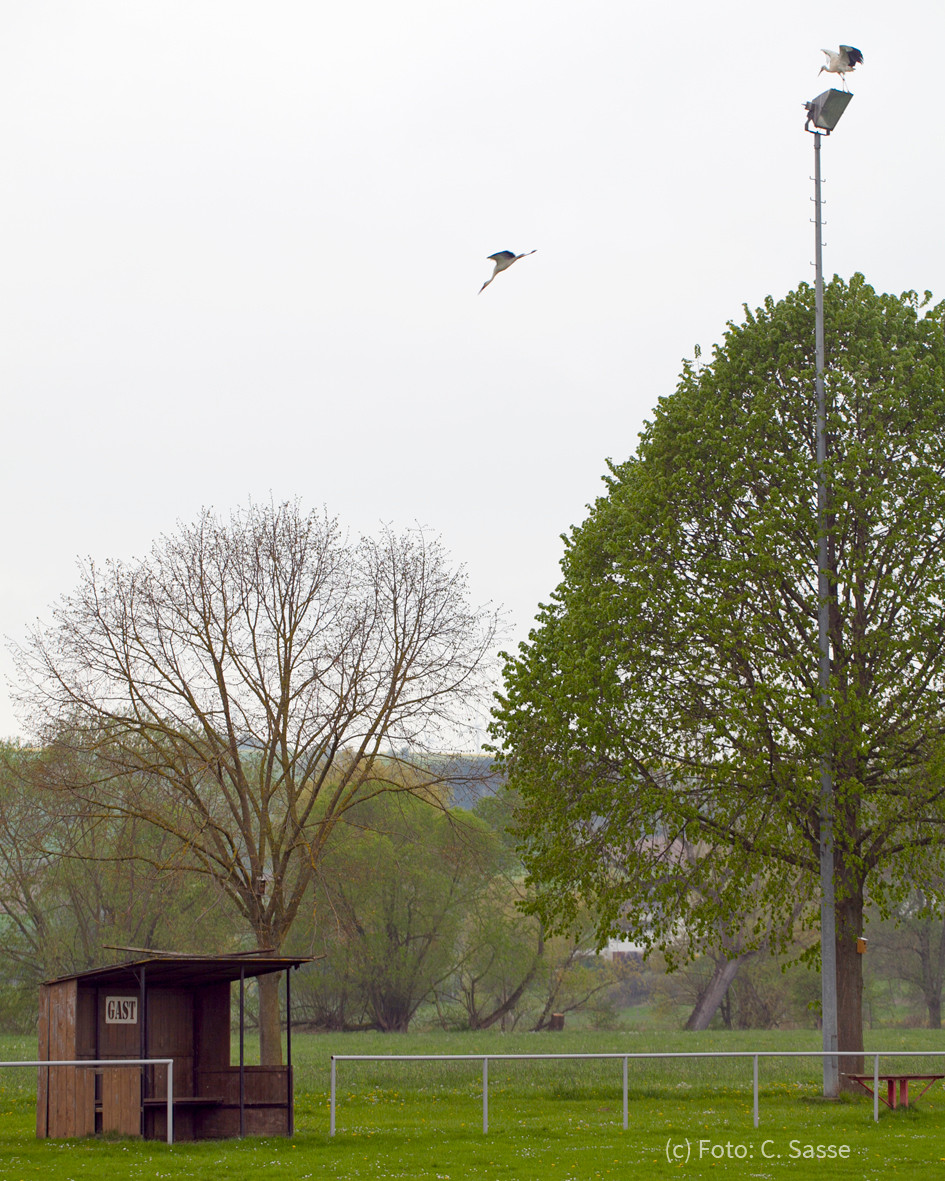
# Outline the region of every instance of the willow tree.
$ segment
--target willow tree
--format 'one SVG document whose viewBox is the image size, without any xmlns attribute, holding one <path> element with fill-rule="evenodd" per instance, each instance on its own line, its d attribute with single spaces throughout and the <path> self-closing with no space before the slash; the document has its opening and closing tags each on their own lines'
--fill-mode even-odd
<svg viewBox="0 0 945 1181">
<path fill-rule="evenodd" d="M 258 948 L 278 953 L 294 923 L 333 834 L 359 804 L 382 791 L 413 791 L 431 800 L 451 772 L 447 760 L 423 758 L 425 746 L 456 748 L 463 726 L 474 720 L 484 688 L 496 621 L 492 610 L 470 606 L 463 570 L 452 566 L 441 546 L 417 531 L 349 541 L 333 519 L 286 504 L 250 507 L 224 521 L 209 513 L 157 542 L 144 560 L 84 567 L 78 590 L 59 601 L 51 626 L 37 626 L 18 655 L 24 696 L 38 739 L 67 752 L 48 764 L 60 770 L 60 785 L 108 814 L 136 815 L 174 837 L 186 862 L 211 877 L 230 900 Z M 263 1061 L 279 1061 L 281 1049 L 276 977 L 263 977 L 260 992 Z"/>
<path fill-rule="evenodd" d="M 175 838 L 133 815 L 103 815 L 100 807 L 46 787 L 51 779 L 63 779 L 63 767 L 51 768 L 50 751 L 26 750 L 0 742 L 0 980 L 0 1027 L 4 1012 L 21 1015 L 24 1002 L 26 1027 L 35 1029 L 35 988 L 45 979 L 98 967 L 116 944 L 178 948 L 182 952 L 194 952 L 232 936 L 233 923 L 222 916 L 220 892 L 182 866 Z"/>
<path fill-rule="evenodd" d="M 492 728 L 512 785 L 520 791 L 519 830 L 539 909 L 547 922 L 566 926 L 583 895 L 601 914 L 599 936 L 619 930 L 667 947 L 682 927 L 693 945 L 736 935 L 743 951 L 790 926 L 799 899 L 819 895 L 819 764 L 825 748 L 833 768 L 839 1048 L 862 1049 L 862 960 L 855 950 L 867 897 L 885 904 L 942 861 L 945 790 L 941 753 L 945 711 L 945 305 L 928 308 L 929 297 L 879 295 L 857 274 L 848 284 L 835 278 L 826 292 L 830 594 L 829 733 L 818 703 L 818 523 L 816 493 L 813 290 L 806 286 L 731 325 L 707 364 L 687 363 L 675 393 L 661 400 L 633 458 L 610 468 L 606 493 L 565 539 L 562 580 L 517 654 L 505 656 L 505 685 Z"/>
</svg>

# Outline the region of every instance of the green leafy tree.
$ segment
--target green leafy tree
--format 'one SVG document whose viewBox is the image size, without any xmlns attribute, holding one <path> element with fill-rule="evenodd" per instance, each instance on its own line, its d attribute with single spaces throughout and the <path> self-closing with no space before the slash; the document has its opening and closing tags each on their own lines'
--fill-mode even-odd
<svg viewBox="0 0 945 1181">
<path fill-rule="evenodd" d="M 577 1011 L 589 1011 L 592 1021 L 596 1023 L 595 1011 L 613 1018 L 612 1008 L 605 1000 L 619 980 L 612 961 L 596 955 L 594 929 L 590 920 L 573 928 L 568 936 L 552 936 L 546 939 L 540 964 L 540 971 L 531 997 L 530 1028 L 535 1032 L 554 1028 L 553 1018 Z"/>
<path fill-rule="evenodd" d="M 498 842 L 483 824 L 467 813 L 450 810 L 415 797 L 386 793 L 351 810 L 320 865 L 315 892 L 315 924 L 311 947 L 321 958 L 309 977 L 305 1001 L 323 1027 L 374 1028 L 387 1032 L 405 1032 L 418 1009 L 455 970 L 463 955 L 460 934 L 468 914 L 488 887 L 495 869 Z M 297 938 L 305 938 L 304 924 L 299 925 Z"/>
<path fill-rule="evenodd" d="M 545 946 L 541 921 L 522 912 L 526 896 L 523 867 L 515 849 L 511 828 L 516 798 L 514 791 L 504 789 L 484 795 L 474 804 L 473 813 L 492 832 L 494 853 L 490 876 L 468 906 L 462 926 L 457 969 L 438 993 L 438 1000 L 461 1014 L 458 1021 L 469 1029 L 487 1029 L 498 1023 L 504 1031 L 515 1027 L 525 1013 L 540 977 Z"/>
<path fill-rule="evenodd" d="M 687 363 L 675 393 L 661 400 L 633 458 L 610 468 L 606 494 L 566 539 L 562 579 L 519 652 L 508 656 L 493 731 L 509 781 L 521 794 L 518 823 L 538 912 L 560 928 L 571 922 L 583 897 L 600 913 L 599 938 L 619 930 L 668 947 L 682 923 L 693 947 L 708 945 L 728 928 L 744 952 L 779 930 L 787 932 L 798 898 L 817 891 L 820 829 L 819 761 L 826 742 L 833 770 L 839 1038 L 841 1049 L 862 1049 L 862 962 L 855 949 L 868 896 L 889 903 L 912 879 L 941 865 L 944 812 L 941 748 L 945 713 L 945 305 L 930 307 L 913 293 L 880 296 L 858 274 L 848 283 L 835 278 L 826 291 L 830 625 L 829 734 L 818 701 L 816 461 L 814 431 L 814 295 L 807 285 L 731 325 L 708 365 Z M 701 847 L 695 864 L 677 855 L 682 840 Z"/>
<path fill-rule="evenodd" d="M 521 912 L 525 894 L 522 881 L 500 869 L 470 900 L 465 912 L 459 938 L 456 969 L 438 991 L 438 1001 L 447 1003 L 460 1012 L 462 1026 L 471 1029 L 485 1029 L 497 1024 L 504 1030 L 514 1028 L 530 1001 L 530 991 L 540 980 L 545 946 L 540 921 Z"/>
<path fill-rule="evenodd" d="M 36 986 L 45 979 L 94 967 L 122 956 L 117 947 L 171 947 L 184 951 L 198 951 L 217 941 L 221 948 L 234 938 L 234 927 L 222 912 L 221 895 L 204 879 L 196 878 L 181 866 L 178 846 L 167 834 L 136 816 L 107 815 L 47 786 L 50 752 L 23 751 L 13 746 L 0 746 L 0 1024 L 36 1027 Z"/>
</svg>

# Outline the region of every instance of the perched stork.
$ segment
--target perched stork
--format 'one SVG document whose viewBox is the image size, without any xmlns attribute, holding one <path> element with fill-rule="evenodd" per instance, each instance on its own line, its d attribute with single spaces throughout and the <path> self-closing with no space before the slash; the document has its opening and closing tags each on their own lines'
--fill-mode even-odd
<svg viewBox="0 0 945 1181">
<path fill-rule="evenodd" d="M 851 46 L 841 45 L 836 53 L 823 49 L 822 51 L 827 57 L 827 64 L 821 67 L 820 72 L 836 73 L 840 76 L 845 90 L 846 86 L 844 75 L 853 71 L 856 65 L 863 62 L 863 56 L 860 50 Z"/>
<path fill-rule="evenodd" d="M 517 255 L 508 250 L 498 252 L 489 256 L 488 259 L 494 261 L 495 267 L 492 275 L 483 285 L 480 289 L 479 294 L 491 283 L 498 274 L 506 269 L 519 259 L 527 256 L 536 252 L 536 250 Z"/>
</svg>

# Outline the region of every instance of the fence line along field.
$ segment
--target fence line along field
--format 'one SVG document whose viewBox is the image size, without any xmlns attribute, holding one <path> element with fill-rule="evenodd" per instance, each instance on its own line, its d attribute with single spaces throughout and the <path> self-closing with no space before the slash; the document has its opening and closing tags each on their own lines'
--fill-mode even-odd
<svg viewBox="0 0 945 1181">
<path fill-rule="evenodd" d="M 0 1180 L 180 1177 L 246 1179 L 260 1175 L 352 1179 L 383 1177 L 585 1179 L 678 1175 L 686 1154 L 685 1175 L 749 1177 L 808 1176 L 812 1160 L 820 1177 L 918 1176 L 945 1160 L 945 1091 L 939 1083 L 914 1106 L 894 1112 L 881 1107 L 879 1124 L 872 1123 L 872 1102 L 867 1095 L 826 1102 L 821 1098 L 819 1059 L 762 1059 L 759 1074 L 761 1123 L 753 1128 L 751 1059 L 640 1060 L 629 1063 L 629 1129 L 622 1129 L 622 1067 L 619 1060 L 496 1061 L 489 1064 L 490 1133 L 482 1133 L 482 1075 L 480 1062 L 345 1062 L 338 1079 L 337 1136 L 329 1138 L 329 1082 L 331 1054 L 619 1053 L 817 1049 L 817 1032 L 602 1033 L 569 1031 L 555 1034 L 445 1033 L 402 1036 L 373 1034 L 295 1035 L 296 1133 L 293 1137 L 173 1145 L 127 1139 L 40 1141 L 35 1138 L 36 1071 L 0 1070 Z M 875 1031 L 867 1049 L 914 1052 L 945 1049 L 939 1031 Z M 0 1058 L 27 1059 L 37 1054 L 34 1039 L 2 1037 Z M 921 1057 L 896 1063 L 921 1072 Z"/>
</svg>

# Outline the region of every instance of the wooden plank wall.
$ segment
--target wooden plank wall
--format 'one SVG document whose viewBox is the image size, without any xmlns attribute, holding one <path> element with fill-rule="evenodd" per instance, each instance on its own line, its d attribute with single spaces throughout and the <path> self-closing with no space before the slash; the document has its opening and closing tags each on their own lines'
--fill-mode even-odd
<svg viewBox="0 0 945 1181">
<path fill-rule="evenodd" d="M 287 1105 L 289 1100 L 289 1067 L 245 1066 L 245 1102 L 247 1106 L 251 1104 L 274 1104 Z M 239 1066 L 234 1066 L 222 1071 L 199 1071 L 197 1077 L 199 1095 L 216 1099 L 220 1102 L 239 1105 Z"/>
<path fill-rule="evenodd" d="M 106 997 L 140 998 L 140 991 L 136 989 L 109 987 L 83 990 L 94 996 L 95 1017 L 98 1033 L 98 1057 L 103 1059 L 122 1058 L 136 1059 L 141 1057 L 140 1028 L 141 1013 L 139 1012 L 139 1022 L 134 1024 L 107 1024 L 105 1020 Z"/>
<path fill-rule="evenodd" d="M 38 1059 L 49 1059 L 49 1020 L 50 1000 L 48 985 L 41 985 L 39 996 L 38 1042 Z M 38 1071 L 37 1100 L 37 1123 L 36 1134 L 38 1138 L 46 1138 L 48 1134 L 48 1071 L 42 1069 Z"/>
<path fill-rule="evenodd" d="M 79 987 L 76 1004 L 76 1015 L 77 1019 L 75 1045 L 77 1058 L 95 1058 L 100 1057 L 96 1032 L 97 1015 L 96 1010 L 96 990 L 88 987 Z"/>
<path fill-rule="evenodd" d="M 148 1057 L 172 1058 L 174 1062 L 174 1091 L 176 1096 L 194 1096 L 194 1069 L 195 1047 L 194 1012 L 195 1007 L 193 990 L 177 989 L 155 989 L 148 992 Z M 150 1098 L 167 1097 L 167 1068 L 163 1066 L 148 1067 L 148 1094 Z"/>
<path fill-rule="evenodd" d="M 289 1135 L 291 1092 L 288 1067 L 246 1066 L 245 1071 L 245 1130 L 247 1135 Z M 200 1138 L 223 1138 L 239 1136 L 239 1066 L 234 1066 L 224 1070 L 196 1072 L 199 1095 L 215 1098 L 219 1105 L 195 1112 L 195 1137 Z"/>
<path fill-rule="evenodd" d="M 141 1130 L 141 1070 L 129 1067 L 102 1068 L 102 1131 L 137 1137 Z"/>
<path fill-rule="evenodd" d="M 239 1107 L 227 1106 L 213 1108 L 195 1112 L 194 1139 L 218 1139 L 239 1137 Z M 272 1108 L 246 1107 L 245 1112 L 245 1131 L 247 1136 L 286 1136 L 289 1132 L 289 1114 L 286 1108 Z"/>
<path fill-rule="evenodd" d="M 38 1137 L 69 1138 L 95 1133 L 94 1071 L 73 1067 L 52 1067 L 38 1072 L 37 1133 Z M 68 1060 L 77 1058 L 78 989 L 76 980 L 41 986 L 39 1057 L 51 1060 Z"/>
<path fill-rule="evenodd" d="M 227 982 L 202 987 L 194 991 L 194 1050 L 196 1070 L 225 1069 L 230 1065 L 230 1044 L 231 1038 L 230 1015 L 230 1002 L 231 986 Z"/>
</svg>

